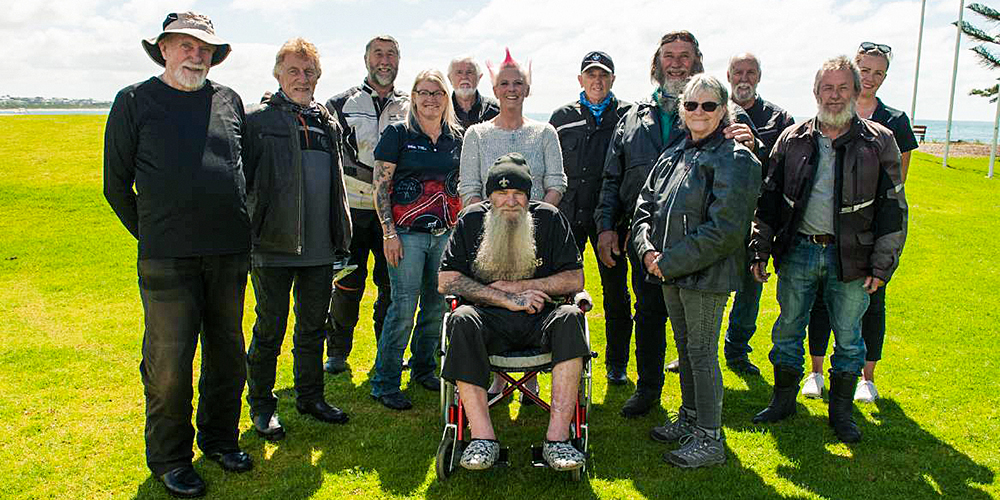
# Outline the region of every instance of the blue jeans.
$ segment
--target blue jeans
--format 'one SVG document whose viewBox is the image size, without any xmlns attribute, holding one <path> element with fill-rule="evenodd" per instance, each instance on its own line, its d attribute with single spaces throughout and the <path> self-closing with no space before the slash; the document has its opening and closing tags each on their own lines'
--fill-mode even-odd
<svg viewBox="0 0 1000 500">
<path fill-rule="evenodd" d="M 778 269 L 777 297 L 781 311 L 772 331 L 773 346 L 769 356 L 772 364 L 803 372 L 805 331 L 818 290 L 822 289 L 823 299 L 829 313 L 835 341 L 834 353 L 831 357 L 831 373 L 844 372 L 858 376 L 864 364 L 866 350 L 861 333 L 861 319 L 869 304 L 869 297 L 863 287 L 863 279 L 845 283 L 838 280 L 839 265 L 836 245 L 821 245 L 813 243 L 802 237 L 797 237 Z"/>
<path fill-rule="evenodd" d="M 763 285 L 755 280 L 749 270 L 749 265 L 744 270 L 740 286 L 735 295 L 729 317 L 729 324 L 725 337 L 724 353 L 727 361 L 746 359 L 752 350 L 748 343 L 756 331 L 756 322 L 759 310 L 759 303 L 762 292 Z"/>
<path fill-rule="evenodd" d="M 403 251 L 403 256 L 398 266 L 387 265 L 392 293 L 391 300 L 382 333 L 379 337 L 374 376 L 371 381 L 373 396 L 378 397 L 400 391 L 403 355 L 409 341 L 412 355 L 410 359 L 411 381 L 418 381 L 434 376 L 436 367 L 436 354 L 439 348 L 445 304 L 444 298 L 438 293 L 438 271 L 451 230 L 439 236 L 418 232 L 400 232 L 399 236 Z M 421 310 L 417 314 L 418 302 Z M 416 329 L 413 323 L 416 315 Z"/>
</svg>

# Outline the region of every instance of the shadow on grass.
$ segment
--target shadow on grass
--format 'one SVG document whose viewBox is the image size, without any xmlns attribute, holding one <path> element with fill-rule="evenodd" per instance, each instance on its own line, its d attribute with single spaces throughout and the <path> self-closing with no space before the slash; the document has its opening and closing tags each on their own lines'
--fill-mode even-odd
<svg viewBox="0 0 1000 500">
<path fill-rule="evenodd" d="M 255 470 L 245 474 L 228 473 L 199 457 L 194 466 L 205 479 L 212 498 L 272 498 L 294 500 L 315 497 L 423 497 L 435 499 L 536 498 L 560 497 L 569 498 L 627 497 L 668 498 L 802 498 L 815 495 L 826 498 L 856 498 L 861 490 L 868 498 L 921 498 L 939 496 L 986 500 L 989 496 L 975 486 L 992 484 L 994 473 L 924 430 L 892 400 L 881 399 L 868 419 L 855 412 L 865 438 L 859 445 L 840 444 L 827 424 L 825 408 L 814 415 L 816 402 L 798 403 L 798 415 L 775 425 L 750 424 L 752 415 L 768 403 L 772 387 L 761 377 L 745 377 L 746 389 L 726 388 L 723 421 L 727 433 L 741 441 L 739 453 L 729 448 L 725 465 L 694 470 L 679 469 L 663 462 L 662 455 L 673 447 L 650 441 L 648 431 L 663 421 L 667 413 L 662 407 L 639 419 L 624 419 L 617 413 L 635 386 L 607 387 L 597 384 L 590 415 L 590 454 L 587 478 L 576 484 L 567 474 L 532 467 L 529 448 L 543 440 L 549 414 L 536 407 L 522 407 L 517 402 L 498 406 L 490 413 L 501 442 L 510 449 L 510 466 L 479 472 L 457 470 L 446 482 L 435 479 L 434 457 L 441 435 L 437 394 L 416 386 L 404 389 L 415 405 L 412 411 L 396 412 L 384 408 L 367 397 L 371 386 L 340 375 L 327 378 L 326 398 L 352 415 L 347 425 L 327 425 L 295 412 L 293 391 L 279 390 L 279 413 L 289 435 L 281 442 L 267 444 L 248 428 L 241 436 L 239 445 L 255 459 Z M 137 490 L 135 499 L 169 498 L 158 481 L 150 477 Z M 666 401 L 678 401 L 676 375 L 667 375 L 665 393 Z M 794 485 L 778 488 L 773 478 L 766 480 L 759 474 L 774 470 L 778 478 Z M 746 462 L 756 456 L 777 457 L 777 464 Z M 759 454 L 744 443 L 762 441 L 767 450 Z"/>
<path fill-rule="evenodd" d="M 761 425 L 750 424 L 753 413 L 767 405 L 771 388 L 759 378 L 757 383 L 750 381 L 751 389 L 742 391 L 726 389 L 726 406 L 744 408 L 754 403 L 757 409 L 741 415 L 723 416 L 726 427 L 734 430 L 767 432 L 774 440 L 777 450 L 787 461 L 777 466 L 778 476 L 823 498 L 851 498 L 863 495 L 868 498 L 910 498 L 947 497 L 985 500 L 992 497 L 974 486 L 992 484 L 994 473 L 931 434 L 905 413 L 896 401 L 884 398 L 877 401 L 870 420 L 855 408 L 854 416 L 863 434 L 862 442 L 851 445 L 840 443 L 829 426 L 825 401 L 822 413 L 810 414 L 800 400 L 797 404 L 797 415 L 777 424 Z"/>
</svg>

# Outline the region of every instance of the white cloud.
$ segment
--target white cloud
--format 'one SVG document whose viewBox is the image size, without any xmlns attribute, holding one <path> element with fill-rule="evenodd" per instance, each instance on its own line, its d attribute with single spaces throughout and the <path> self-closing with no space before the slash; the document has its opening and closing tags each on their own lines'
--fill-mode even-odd
<svg viewBox="0 0 1000 500">
<path fill-rule="evenodd" d="M 648 78 L 649 61 L 660 35 L 673 29 L 689 29 L 699 38 L 708 73 L 724 78 L 728 57 L 740 51 L 756 52 L 764 66 L 760 94 L 800 116 L 813 114 L 812 77 L 822 60 L 839 53 L 851 54 L 862 40 L 890 44 L 895 54 L 889 76 L 879 95 L 886 103 L 909 112 L 921 1 L 835 0 L 705 0 L 684 4 L 681 16 L 677 4 L 654 0 L 640 0 L 611 4 L 605 0 L 479 0 L 420 3 L 410 0 L 309 0 L 277 5 L 271 0 L 34 0 L 13 2 L 0 12 L 0 67 L 4 68 L 0 94 L 111 98 L 121 87 L 160 72 L 140 48 L 139 39 L 156 34 L 167 11 L 192 9 L 210 13 L 221 35 L 232 43 L 235 51 L 223 65 L 213 69 L 210 77 L 236 89 L 250 102 L 277 85 L 270 73 L 275 51 L 286 38 L 302 35 L 320 46 L 324 71 L 316 95 L 323 100 L 363 80 L 362 45 L 376 32 L 392 32 L 401 42 L 400 88 L 408 88 L 417 71 L 429 67 L 444 69 L 452 57 L 468 53 L 481 60 L 501 61 L 504 47 L 510 47 L 514 58 L 533 61 L 533 89 L 525 107 L 532 113 L 546 113 L 579 95 L 576 77 L 581 56 L 592 49 L 605 50 L 614 58 L 617 72 L 615 93 L 626 100 L 642 99 L 652 91 Z M 955 34 L 956 1 L 931 0 L 928 5 L 923 47 L 917 116 L 942 119 L 946 116 Z M 958 119 L 992 120 L 994 108 L 983 99 L 965 96 L 969 89 L 991 85 L 999 75 L 978 66 L 967 41 L 962 41 L 955 115 Z M 485 82 L 481 90 L 491 93 Z"/>
</svg>

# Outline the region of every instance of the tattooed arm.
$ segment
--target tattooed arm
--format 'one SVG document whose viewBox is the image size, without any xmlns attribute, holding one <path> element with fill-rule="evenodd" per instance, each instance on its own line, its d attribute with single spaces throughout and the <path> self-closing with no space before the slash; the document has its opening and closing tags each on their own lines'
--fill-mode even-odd
<svg viewBox="0 0 1000 500">
<path fill-rule="evenodd" d="M 392 217 L 392 211 L 389 193 L 393 178 L 396 164 L 384 161 L 375 160 L 373 188 L 374 205 L 381 224 L 384 237 L 383 248 L 387 262 L 395 268 L 403 256 L 403 251 Z"/>
<path fill-rule="evenodd" d="M 538 313 L 544 306 L 546 301 L 552 301 L 548 294 L 538 290 L 527 290 L 515 293 L 510 293 L 495 287 L 482 284 L 457 271 L 441 271 L 438 278 L 439 284 L 438 291 L 442 294 L 458 295 L 469 301 L 480 304 L 502 307 L 512 311 L 524 311 L 530 314 Z"/>
<path fill-rule="evenodd" d="M 498 281 L 490 284 L 491 287 L 498 288 L 508 292 L 515 293 L 526 290 L 539 290 L 551 296 L 560 296 L 573 295 L 584 289 L 584 271 L 580 269 L 563 271 L 547 277 L 512 281 Z"/>
</svg>

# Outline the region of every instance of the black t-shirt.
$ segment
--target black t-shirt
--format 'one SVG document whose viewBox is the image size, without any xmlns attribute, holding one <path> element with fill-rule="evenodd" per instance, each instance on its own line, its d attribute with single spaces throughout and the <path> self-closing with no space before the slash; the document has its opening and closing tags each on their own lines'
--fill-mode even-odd
<svg viewBox="0 0 1000 500">
<path fill-rule="evenodd" d="M 398 227 L 416 229 L 443 229 L 454 226 L 461 206 L 461 200 L 458 194 L 458 178 L 463 136 L 444 127 L 435 145 L 425 133 L 410 128 L 404 123 L 395 123 L 385 129 L 374 152 L 375 160 L 396 164 L 391 189 L 391 202 L 394 222 Z"/>
<path fill-rule="evenodd" d="M 907 116 L 904 112 L 885 105 L 880 99 L 877 98 L 877 105 L 870 119 L 890 129 L 893 133 L 898 147 L 901 153 L 905 153 L 918 148 L 918 143 L 912 130 L 910 122 Z"/>
<path fill-rule="evenodd" d="M 583 269 L 582 256 L 576 246 L 568 221 L 556 207 L 545 202 L 533 201 L 529 203 L 529 211 L 533 216 L 535 225 L 536 259 L 537 266 L 532 278 L 545 278 L 568 270 Z M 442 260 L 441 271 L 457 271 L 474 280 L 478 280 L 473 270 L 473 264 L 479 247 L 485 216 L 490 208 L 489 200 L 471 205 L 462 211 L 457 225 L 450 238 Z"/>
<path fill-rule="evenodd" d="M 105 136 L 104 183 L 107 200 L 124 225 L 138 240 L 138 258 L 164 258 L 218 255 L 250 251 L 250 223 L 245 201 L 245 181 L 241 153 L 241 143 L 245 128 L 244 106 L 239 96 L 233 90 L 210 81 L 197 91 L 185 92 L 172 88 L 155 76 L 146 81 L 127 87 L 118 93 L 109 113 Z"/>
</svg>

